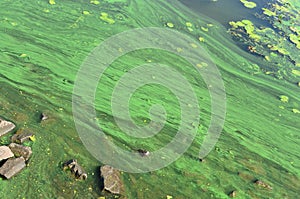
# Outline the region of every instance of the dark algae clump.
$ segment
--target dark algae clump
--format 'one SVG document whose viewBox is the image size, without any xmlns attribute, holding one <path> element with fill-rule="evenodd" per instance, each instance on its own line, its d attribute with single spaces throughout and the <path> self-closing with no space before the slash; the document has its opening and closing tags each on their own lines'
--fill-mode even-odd
<svg viewBox="0 0 300 199">
<path fill-rule="evenodd" d="M 3 0 L 0 4 L 0 72 L 0 117 L 16 123 L 16 132 L 21 134 L 14 137 L 20 143 L 25 140 L 23 146 L 30 145 L 32 154 L 26 168 L 10 179 L 0 178 L 0 198 L 7 198 L 146 198 L 258 198 L 298 198 L 300 175 L 300 160 L 299 156 L 300 136 L 300 98 L 299 94 L 300 70 L 299 47 L 300 38 L 299 1 L 276 0 L 272 1 L 236 1 L 235 7 L 245 11 L 245 17 L 234 17 L 227 21 L 216 21 L 201 13 L 193 11 L 178 1 L 170 0 L 145 1 L 139 0 L 108 0 L 104 1 L 62 0 L 43 0 L 39 1 Z M 169 143 L 176 133 L 181 121 L 180 103 L 174 94 L 168 88 L 154 84 L 145 85 L 133 94 L 129 102 L 129 111 L 133 121 L 140 126 L 152 125 L 149 110 L 155 104 L 161 104 L 167 113 L 165 124 L 159 133 L 152 137 L 141 139 L 127 135 L 117 125 L 111 109 L 111 97 L 118 80 L 128 71 L 139 65 L 154 63 L 159 63 L 172 66 L 184 76 L 191 85 L 199 102 L 200 124 L 193 123 L 188 124 L 198 132 L 192 144 L 184 154 L 167 167 L 147 173 L 128 173 L 120 171 L 118 178 L 122 183 L 124 194 L 116 195 L 103 191 L 104 186 L 100 171 L 106 163 L 101 163 L 92 156 L 84 146 L 76 130 L 72 112 L 72 94 L 78 70 L 85 59 L 94 48 L 113 35 L 132 28 L 157 27 L 181 32 L 194 39 L 189 45 L 192 49 L 202 46 L 209 55 L 220 71 L 226 91 L 226 119 L 221 136 L 211 152 L 203 159 L 199 159 L 199 152 L 211 120 L 211 105 L 209 87 L 190 64 L 184 59 L 160 49 L 144 49 L 127 53 L 115 60 L 106 70 L 95 93 L 95 106 L 96 118 L 88 118 L 98 123 L 108 137 L 116 146 L 135 153 L 139 157 L 145 160 L 151 159 L 155 151 Z M 80 180 L 62 169 L 62 164 L 69 159 L 77 160 L 88 178 Z M 0 137 L 0 145 L 9 145 L 13 134 L 8 133 Z M 209 63 L 205 59 L 195 65 L 202 70 L 208 68 Z M 219 1 L 203 1 L 203 5 L 217 6 L 225 2 Z M 174 41 L 174 47 L 179 54 L 187 50 L 176 46 Z M 98 145 L 99 150 L 104 150 L 104 145 Z M 88 85 L 89 79 L 81 80 Z M 85 103 L 76 105 L 84 107 Z M 114 49 L 120 51 L 125 49 Z"/>
</svg>

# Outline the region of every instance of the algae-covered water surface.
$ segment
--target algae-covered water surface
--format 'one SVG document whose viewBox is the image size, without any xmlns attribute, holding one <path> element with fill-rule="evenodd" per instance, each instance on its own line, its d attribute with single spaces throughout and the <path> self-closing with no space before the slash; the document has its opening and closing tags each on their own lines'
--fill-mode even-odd
<svg viewBox="0 0 300 199">
<path fill-rule="evenodd" d="M 16 128 L 10 133 L 0 138 L 0 145 L 9 145 L 12 134 L 23 131 L 34 132 L 34 139 L 23 144 L 32 147 L 33 153 L 25 168 L 11 179 L 0 178 L 0 198 L 6 198 L 174 198 L 297 198 L 300 192 L 300 122 L 300 52 L 300 6 L 298 1 L 275 0 L 267 1 L 221 0 L 217 1 L 167 0 L 146 1 L 138 0 L 117 0 L 95 1 L 73 0 L 42 0 L 38 1 L 2 0 L 0 4 L 0 117 L 16 123 Z M 100 176 L 100 166 L 115 162 L 120 162 L 121 178 L 124 189 L 123 193 L 115 195 L 103 190 L 103 180 Z M 135 154 L 139 149 L 150 151 L 148 155 L 140 158 L 140 165 L 133 165 L 131 159 L 125 159 L 110 151 L 107 142 L 114 143 L 115 148 Z M 62 164 L 69 159 L 76 159 L 89 176 L 86 180 L 75 179 L 71 172 L 62 169 Z M 105 136 L 105 142 L 88 142 L 84 136 L 95 136 L 93 123 L 100 128 Z M 155 152 L 171 144 L 171 150 L 157 156 Z M 110 65 L 104 70 L 98 70 L 97 62 Z M 175 142 L 171 142 L 180 131 L 184 136 Z M 201 146 L 207 147 L 207 154 L 201 156 Z M 96 48 L 102 44 L 111 44 L 107 41 L 114 42 L 106 48 Z M 94 116 L 89 116 L 91 98 Z M 49 117 L 43 121 L 39 120 L 42 113 Z M 94 154 L 99 151 L 103 154 L 102 160 Z M 211 129 L 214 118 L 219 122 Z M 125 77 L 131 77 L 130 81 L 121 81 Z M 92 86 L 92 96 L 86 96 Z M 216 69 L 218 73 L 211 73 L 210 69 Z M 125 35 L 133 30 L 132 36 Z M 125 134 L 126 129 L 133 134 Z M 148 33 L 149 28 L 156 31 Z M 205 143 L 210 139 L 217 141 Z M 220 96 L 216 102 L 214 96 Z M 226 116 L 220 110 L 226 110 Z M 94 85 L 93 78 L 98 79 Z M 193 52 L 203 52 L 199 55 Z M 140 71 L 139 66 L 145 67 Z"/>
</svg>

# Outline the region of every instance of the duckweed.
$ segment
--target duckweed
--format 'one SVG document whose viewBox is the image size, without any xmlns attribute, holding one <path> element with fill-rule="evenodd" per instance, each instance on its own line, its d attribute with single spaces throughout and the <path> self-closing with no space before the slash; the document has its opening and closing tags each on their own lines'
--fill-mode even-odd
<svg viewBox="0 0 300 199">
<path fill-rule="evenodd" d="M 194 25 L 190 22 L 186 22 L 186 26 L 188 27 L 192 27 Z"/>
<path fill-rule="evenodd" d="M 51 5 L 55 5 L 56 4 L 55 0 L 49 0 L 49 4 Z"/>
<path fill-rule="evenodd" d="M 206 40 L 202 37 L 200 37 L 198 38 L 200 42 L 204 42 Z"/>
<path fill-rule="evenodd" d="M 109 17 L 108 13 L 102 12 L 100 16 L 100 19 L 103 20 L 103 21 L 108 23 L 109 24 L 114 24 L 115 22 L 115 20 Z"/>
<path fill-rule="evenodd" d="M 300 110 L 293 108 L 292 111 L 294 113 L 299 114 L 300 112 Z"/>
<path fill-rule="evenodd" d="M 83 11 L 82 14 L 86 15 L 90 15 L 90 12 L 88 11 Z"/>
<path fill-rule="evenodd" d="M 100 4 L 100 2 L 96 0 L 92 0 L 91 2 L 90 0 L 90 3 L 96 5 Z"/>
<path fill-rule="evenodd" d="M 173 28 L 174 26 L 174 24 L 170 22 L 169 22 L 165 24 L 168 26 L 166 27 Z"/>
<path fill-rule="evenodd" d="M 285 103 L 288 103 L 289 99 L 290 98 L 284 95 L 281 95 L 280 98 L 281 101 Z"/>
<path fill-rule="evenodd" d="M 206 32 L 208 32 L 208 28 L 202 27 L 201 28 L 202 30 Z"/>
</svg>

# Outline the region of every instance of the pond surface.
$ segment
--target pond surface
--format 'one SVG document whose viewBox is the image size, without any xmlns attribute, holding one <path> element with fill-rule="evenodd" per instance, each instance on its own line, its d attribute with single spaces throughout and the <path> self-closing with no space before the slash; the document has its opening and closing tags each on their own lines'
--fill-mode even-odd
<svg viewBox="0 0 300 199">
<path fill-rule="evenodd" d="M 271 9 L 269 1 L 255 1 L 258 6 L 252 9 L 245 8 L 240 1 L 229 1 L 163 0 L 151 1 L 129 0 L 92 1 L 74 0 L 63 1 L 3 0 L 0 4 L 0 116 L 17 124 L 15 131 L 26 130 L 34 132 L 36 140 L 25 144 L 32 147 L 33 154 L 25 170 L 9 180 L 0 178 L 0 198 L 131 198 L 228 198 L 231 192 L 235 190 L 237 198 L 297 198 L 299 194 L 300 174 L 300 125 L 299 121 L 300 111 L 300 68 L 299 51 L 296 47 L 297 41 L 284 38 L 294 34 L 291 38 L 299 38 L 297 21 L 289 24 L 285 28 L 285 17 L 281 27 L 271 22 L 277 18 L 262 17 L 262 8 Z M 190 147 L 175 161 L 161 169 L 145 173 L 135 173 L 121 172 L 126 192 L 120 196 L 114 196 L 108 193 L 101 192 L 102 183 L 100 179 L 99 167 L 104 164 L 91 155 L 84 145 L 77 131 L 72 108 L 74 98 L 83 99 L 77 106 L 82 110 L 82 122 L 91 121 L 99 125 L 109 140 L 122 149 L 130 152 L 140 149 L 149 150 L 151 154 L 167 145 L 177 132 L 182 122 L 181 105 L 191 108 L 192 101 L 188 95 L 181 101 L 166 85 L 154 84 L 143 85 L 130 95 L 128 102 L 130 117 L 139 127 L 148 126 L 160 131 L 150 138 L 139 138 L 125 134 L 114 116 L 112 108 L 112 96 L 120 78 L 138 66 L 152 63 L 169 65 L 183 76 L 191 86 L 198 101 L 201 123 L 193 122 L 187 124 L 187 129 L 194 129 L 196 134 Z M 125 31 L 144 27 L 156 27 L 180 32 L 191 39 L 188 44 L 194 49 L 202 47 L 219 70 L 224 84 L 226 95 L 226 116 L 219 140 L 203 161 L 199 161 L 199 151 L 205 139 L 211 120 L 212 106 L 210 89 L 220 85 L 208 84 L 197 71 L 199 67 L 203 71 L 210 67 L 210 62 L 205 59 L 193 66 L 181 57 L 186 51 L 175 38 L 167 44 L 175 49 L 173 53 L 158 49 L 148 48 L 130 52 L 113 61 L 101 77 L 95 93 L 95 118 L 85 118 L 90 107 L 88 103 L 84 103 L 90 96 L 81 95 L 73 90 L 79 80 L 87 89 L 96 73 L 83 80 L 76 79 L 78 71 L 93 49 L 112 36 Z M 62 162 L 75 158 L 89 174 L 86 181 L 75 180 L 71 173 L 62 170 Z M 151 122 L 152 115 L 148 112 L 156 104 L 161 104 L 166 113 L 164 126 L 160 129 Z M 245 23 L 230 31 L 229 21 L 251 20 L 255 27 L 265 27 L 274 28 L 274 37 L 270 38 L 260 30 L 254 29 Z M 282 41 L 277 49 L 271 52 L 264 41 Z M 300 12 L 298 1 L 291 1 L 291 17 Z M 106 50 L 107 58 L 114 52 L 124 52 L 126 48 L 121 47 Z M 150 78 L 162 80 L 172 77 L 171 73 L 164 73 Z M 1 145 L 8 145 L 12 133 L 0 138 Z M 271 186 L 272 190 L 254 183 L 258 179 Z M 40 113 L 46 113 L 50 118 L 40 123 Z M 143 79 L 148 74 L 146 69 L 133 83 Z M 166 44 L 157 37 L 150 40 L 157 44 Z M 96 150 L 107 150 L 103 143 L 98 144 Z M 249 52 L 248 46 L 256 46 L 256 53 Z M 254 33 L 260 36 L 258 40 L 250 40 Z M 173 84 L 182 86 L 181 81 L 172 79 Z M 180 148 L 184 141 L 175 144 L 175 149 Z M 271 1 L 283 5 L 286 1 Z M 132 88 L 133 84 L 125 84 L 125 88 Z M 160 160 L 169 159 L 168 154 Z M 244 33 L 251 28 L 251 34 Z M 121 102 L 121 109 L 127 107 Z M 143 39 L 136 37 L 137 43 Z M 123 98 L 122 89 L 119 96 Z M 277 35 L 275 31 L 284 33 Z M 119 157 L 111 156 L 114 160 Z"/>
</svg>

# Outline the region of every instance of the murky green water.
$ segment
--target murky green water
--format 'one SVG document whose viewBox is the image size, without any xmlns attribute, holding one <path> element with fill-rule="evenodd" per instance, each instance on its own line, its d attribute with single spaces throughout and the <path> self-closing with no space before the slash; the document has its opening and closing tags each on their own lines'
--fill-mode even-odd
<svg viewBox="0 0 300 199">
<path fill-rule="evenodd" d="M 288 79 L 279 79 L 261 72 L 253 72 L 253 64 L 268 65 L 264 59 L 248 53 L 237 46 L 222 24 L 206 17 L 203 12 L 200 16 L 176 1 L 160 1 L 122 0 L 102 1 L 96 5 L 84 0 L 68 1 L 56 0 L 56 4 L 50 5 L 48 1 L 35 1 L 3 0 L 0 4 L 0 59 L 0 115 L 15 122 L 18 129 L 29 129 L 36 133 L 37 140 L 30 144 L 33 149 L 33 155 L 26 169 L 9 181 L 0 179 L 0 198 L 97 198 L 103 194 L 100 189 L 99 170 L 100 162 L 90 155 L 81 142 L 75 128 L 72 113 L 72 93 L 77 71 L 89 52 L 110 36 L 132 28 L 145 27 L 167 27 L 166 23 L 173 23 L 174 29 L 193 37 L 196 45 L 202 45 L 207 51 L 220 70 L 225 85 L 227 97 L 227 114 L 222 134 L 215 148 L 206 158 L 204 162 L 199 162 L 197 158 L 202 141 L 210 121 L 210 100 L 206 85 L 183 60 L 163 52 L 146 50 L 129 54 L 115 61 L 103 80 L 107 86 L 98 88 L 96 97 L 97 119 L 106 133 L 118 145 L 128 149 L 144 148 L 155 150 L 165 145 L 172 137 L 180 120 L 180 108 L 173 95 L 164 88 L 153 85 L 148 86 L 133 95 L 131 113 L 136 123 L 142 124 L 149 122 L 149 107 L 155 103 L 162 103 L 171 117 L 159 135 L 149 140 L 138 140 L 123 135 L 111 115 L 110 96 L 117 80 L 127 70 L 137 65 L 151 61 L 167 64 L 173 63 L 185 76 L 190 77 L 189 82 L 194 85 L 201 109 L 201 125 L 193 144 L 183 156 L 167 167 L 160 170 L 144 174 L 135 174 L 123 173 L 127 198 L 167 198 L 167 194 L 176 198 L 227 198 L 230 191 L 237 190 L 237 198 L 297 198 L 299 193 L 300 161 L 299 155 L 300 133 L 299 115 L 291 110 L 300 108 L 299 88 L 296 83 L 300 80 L 296 74 Z M 61 166 L 62 162 L 75 157 L 87 171 L 89 176 L 87 181 L 75 181 L 70 173 L 62 171 Z M 268 190 L 257 186 L 252 182 L 256 179 L 263 180 L 272 186 L 274 190 Z M 42 111 L 50 115 L 47 121 L 39 123 L 39 115 Z M 104 21 L 99 18 L 101 11 L 106 13 L 115 21 Z M 289 97 L 289 103 L 280 102 L 281 94 Z M 218 20 L 225 25 L 227 19 L 234 20 L 235 16 Z M 193 31 L 188 29 L 186 22 L 193 23 Z M 214 4 L 218 7 L 218 2 L 207 2 L 203 5 Z M 8 136 L 1 139 L 1 143 L 6 144 Z M 203 37 L 206 41 L 200 42 L 198 37 Z M 300 51 L 290 52 L 298 55 Z"/>
</svg>

